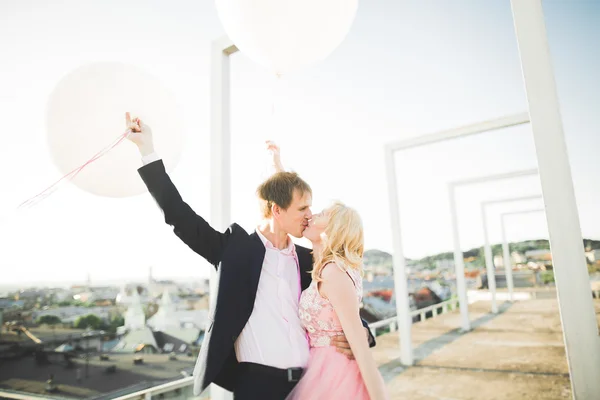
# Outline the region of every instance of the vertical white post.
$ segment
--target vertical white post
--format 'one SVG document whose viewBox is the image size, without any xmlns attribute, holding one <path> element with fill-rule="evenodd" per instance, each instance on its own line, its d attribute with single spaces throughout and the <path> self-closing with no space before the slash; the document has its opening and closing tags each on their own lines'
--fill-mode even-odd
<svg viewBox="0 0 600 400">
<path fill-rule="evenodd" d="M 481 207 L 482 215 L 482 221 L 484 237 L 484 255 L 487 273 L 488 283 L 488 288 L 490 292 L 491 296 L 491 309 L 494 314 L 498 313 L 498 309 L 496 297 L 496 291 L 495 268 L 493 262 L 493 256 L 491 247 L 489 241 L 487 223 L 487 217 L 485 203 L 482 203 Z"/>
<path fill-rule="evenodd" d="M 211 152 L 210 165 L 211 169 L 210 212 L 211 225 L 218 230 L 225 230 L 230 222 L 231 201 L 230 134 L 230 67 L 229 58 L 223 51 L 222 44 L 219 39 L 213 43 L 212 52 L 211 91 L 211 135 L 210 139 Z M 212 305 L 216 299 L 216 275 L 211 268 L 210 291 L 209 299 Z"/>
<path fill-rule="evenodd" d="M 408 290 L 406 268 L 406 262 L 403 251 L 401 232 L 400 215 L 394 157 L 394 151 L 387 146 L 385 149 L 385 159 L 391 223 L 393 246 L 393 263 L 396 304 L 398 325 L 401 353 L 400 357 L 401 363 L 408 366 L 413 364 L 413 353 L 411 333 L 412 321 L 410 310 L 409 294 Z"/>
<path fill-rule="evenodd" d="M 504 214 L 501 218 L 502 244 L 503 256 L 503 261 L 505 268 L 506 279 L 510 302 L 514 302 L 514 285 L 512 271 L 512 261 L 510 256 L 509 245 L 507 239 L 505 223 L 505 219 Z"/>
<path fill-rule="evenodd" d="M 468 310 L 468 304 L 464 262 L 462 249 L 460 243 L 459 234 L 458 219 L 455 194 L 455 187 L 451 183 L 448 188 L 453 231 L 454 255 L 456 280 L 457 284 L 457 288 L 461 318 L 461 327 L 463 331 L 469 331 L 471 328 Z"/>
<path fill-rule="evenodd" d="M 211 154 L 210 165 L 211 169 L 210 214 L 211 225 L 218 230 L 224 231 L 230 223 L 231 198 L 230 123 L 230 68 L 229 55 L 227 51 L 229 39 L 225 38 L 213 42 L 211 58 Z M 218 290 L 219 275 L 211 267 L 210 288 L 209 298 L 211 314 L 214 312 Z M 211 399 L 216 400 L 230 400 L 234 398 L 231 393 L 215 385 L 210 385 Z"/>
<path fill-rule="evenodd" d="M 600 359 L 600 340 L 595 312 L 590 292 L 590 282 L 585 260 L 582 237 L 571 172 L 559 109 L 555 82 L 548 44 L 541 0 L 511 0 L 512 11 L 528 103 L 546 212 L 561 319 L 574 399 L 580 400 L 596 398 L 600 392 L 600 380 L 598 376 L 598 363 Z"/>
</svg>

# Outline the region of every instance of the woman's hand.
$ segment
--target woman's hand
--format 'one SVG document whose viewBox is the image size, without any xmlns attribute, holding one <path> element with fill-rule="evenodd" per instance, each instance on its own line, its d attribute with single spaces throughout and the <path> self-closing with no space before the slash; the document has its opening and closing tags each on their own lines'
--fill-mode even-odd
<svg viewBox="0 0 600 400">
<path fill-rule="evenodd" d="M 280 149 L 278 145 L 274 142 L 269 140 L 265 142 L 267 150 L 271 156 L 271 159 L 272 165 L 275 169 L 275 172 L 283 172 L 285 171 L 283 166 L 281 162 Z"/>
</svg>

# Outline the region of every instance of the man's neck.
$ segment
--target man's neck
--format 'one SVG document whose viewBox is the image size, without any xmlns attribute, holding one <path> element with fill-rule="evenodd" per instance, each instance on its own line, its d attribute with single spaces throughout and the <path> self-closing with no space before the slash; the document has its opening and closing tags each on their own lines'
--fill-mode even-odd
<svg viewBox="0 0 600 400">
<path fill-rule="evenodd" d="M 275 247 L 280 250 L 285 249 L 288 245 L 290 240 L 287 233 L 279 229 L 274 225 L 272 221 L 268 220 L 264 220 L 259 226 L 258 229 L 271 243 Z"/>
</svg>

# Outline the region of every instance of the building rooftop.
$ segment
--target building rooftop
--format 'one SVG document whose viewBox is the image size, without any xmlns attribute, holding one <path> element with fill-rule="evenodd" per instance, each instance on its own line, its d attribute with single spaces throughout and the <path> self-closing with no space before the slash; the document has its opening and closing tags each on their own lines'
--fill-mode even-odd
<svg viewBox="0 0 600 400">
<path fill-rule="evenodd" d="M 0 389 L 6 389 L 14 391 L 49 395 L 46 391 L 46 382 L 52 373 L 58 389 L 52 396 L 81 399 L 107 399 L 117 397 L 118 394 L 126 394 L 191 375 L 196 358 L 183 355 L 178 355 L 176 360 L 171 360 L 169 354 L 108 354 L 109 359 L 103 362 L 97 354 L 90 358 L 86 376 L 86 363 L 84 358 L 73 358 L 74 366 L 68 367 L 63 355 L 50 355 L 50 365 L 38 365 L 33 356 L 9 360 L 0 360 Z M 142 364 L 134 364 L 134 360 L 138 355 L 144 359 Z M 115 372 L 109 372 L 109 367 L 115 366 Z"/>
</svg>

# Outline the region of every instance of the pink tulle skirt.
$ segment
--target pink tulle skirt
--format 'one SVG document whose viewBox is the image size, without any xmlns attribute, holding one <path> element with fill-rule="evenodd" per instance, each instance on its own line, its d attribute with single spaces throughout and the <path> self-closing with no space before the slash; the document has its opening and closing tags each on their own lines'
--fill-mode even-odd
<svg viewBox="0 0 600 400">
<path fill-rule="evenodd" d="M 344 355 L 336 351 L 335 347 L 319 347 L 310 349 L 310 356 L 308 365 L 301 379 L 298 384 L 286 399 L 287 400 L 370 400 L 369 396 L 356 361 L 350 360 Z"/>
</svg>

